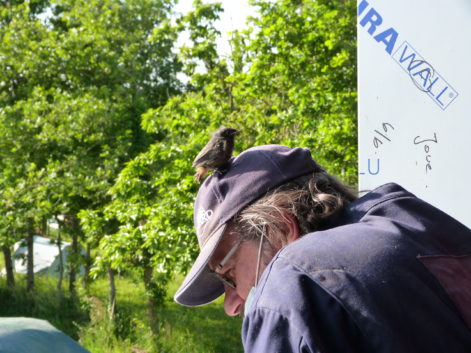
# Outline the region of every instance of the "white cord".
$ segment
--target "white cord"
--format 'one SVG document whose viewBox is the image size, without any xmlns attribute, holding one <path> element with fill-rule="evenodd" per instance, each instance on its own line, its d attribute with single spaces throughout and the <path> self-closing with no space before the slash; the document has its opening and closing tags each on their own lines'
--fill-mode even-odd
<svg viewBox="0 0 471 353">
<path fill-rule="evenodd" d="M 256 270 L 255 287 L 257 286 L 258 282 L 259 271 L 260 263 L 261 253 L 263 241 L 264 236 L 262 234 L 261 237 L 258 253 L 257 266 Z"/>
</svg>

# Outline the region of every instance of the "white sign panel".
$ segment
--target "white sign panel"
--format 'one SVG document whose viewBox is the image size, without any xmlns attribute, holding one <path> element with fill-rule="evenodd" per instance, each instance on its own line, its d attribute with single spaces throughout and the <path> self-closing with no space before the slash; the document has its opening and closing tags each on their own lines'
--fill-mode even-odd
<svg viewBox="0 0 471 353">
<path fill-rule="evenodd" d="M 471 110 L 471 0 L 358 0 L 358 45 L 359 133 L 359 178 L 360 190 L 369 190 L 388 182 L 396 182 L 423 199 L 445 211 L 469 227 L 471 226 Z"/>
</svg>

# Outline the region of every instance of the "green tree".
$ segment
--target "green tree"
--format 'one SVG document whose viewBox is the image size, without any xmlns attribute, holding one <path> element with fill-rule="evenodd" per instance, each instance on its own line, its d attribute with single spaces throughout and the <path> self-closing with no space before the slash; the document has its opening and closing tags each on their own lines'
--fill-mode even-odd
<svg viewBox="0 0 471 353">
<path fill-rule="evenodd" d="M 246 59 L 245 71 L 235 73 L 228 80 L 240 83 L 234 89 L 238 119 L 244 119 L 246 128 L 255 139 L 254 143 L 274 142 L 311 147 L 315 158 L 331 172 L 340 176 L 351 184 L 357 183 L 356 155 L 356 30 L 355 1 L 334 2 L 325 0 L 313 1 L 301 1 L 284 0 L 276 2 L 264 1 L 252 1 L 259 9 L 260 16 L 251 19 L 252 29 L 244 35 Z"/>
<path fill-rule="evenodd" d="M 206 138 L 204 130 L 194 135 L 195 129 L 202 128 L 206 129 L 205 123 L 210 121 L 212 115 L 202 118 L 211 110 L 206 107 L 196 86 L 192 83 L 194 93 L 188 93 L 192 97 L 199 97 L 192 101 L 186 96 L 177 95 L 164 106 L 148 110 L 143 116 L 142 125 L 147 133 L 160 137 L 148 149 L 129 162 L 119 175 L 114 186 L 110 189 L 111 201 L 104 209 L 103 218 L 108 219 L 117 219 L 121 225 L 115 234 L 105 234 L 100 240 L 95 273 L 104 272 L 110 267 L 118 272 L 133 269 L 139 272 L 147 292 L 149 321 L 155 334 L 162 322 L 156 315 L 158 306 L 164 303 L 167 283 L 175 271 L 185 269 L 196 253 L 195 242 L 191 220 L 193 198 L 196 190 L 192 174 L 191 163 L 194 151 L 201 146 L 202 139 Z M 178 21 L 180 29 L 187 29 L 194 46 L 183 48 L 181 56 L 187 74 L 191 74 L 197 65 L 203 63 L 211 73 L 220 70 L 219 60 L 216 53 L 214 41 L 217 34 L 212 25 L 221 9 L 220 5 L 206 5 L 196 1 L 194 11 Z M 188 109 L 198 108 L 193 103 L 201 107 L 201 115 L 196 117 L 192 114 L 184 115 L 179 105 L 185 101 Z M 195 74 L 198 78 L 198 86 L 203 86 L 211 80 L 200 74 Z M 196 136 L 202 136 L 200 140 L 189 138 L 189 134 Z"/>
<path fill-rule="evenodd" d="M 62 214 L 67 216 L 74 249 L 78 249 L 80 230 L 76 215 L 81 209 L 99 207 L 110 199 L 106 192 L 125 162 L 146 148 L 155 136 L 145 133 L 140 126 L 140 115 L 149 108 L 163 105 L 169 96 L 179 91 L 179 84 L 175 76 L 181 67 L 172 49 L 179 30 L 170 23 L 172 0 L 134 0 L 120 2 L 111 0 L 89 1 L 60 0 L 44 2 L 35 7 L 31 2 L 16 1 L 2 7 L 0 33 L 0 68 L 3 74 L 0 85 L 0 152 L 2 163 L 2 187 L 12 198 L 4 203 L 5 210 L 10 210 L 25 224 L 41 224 L 46 217 Z M 51 9 L 53 14 L 40 16 L 40 9 Z M 74 287 L 74 265 L 71 269 L 71 291 Z"/>
</svg>

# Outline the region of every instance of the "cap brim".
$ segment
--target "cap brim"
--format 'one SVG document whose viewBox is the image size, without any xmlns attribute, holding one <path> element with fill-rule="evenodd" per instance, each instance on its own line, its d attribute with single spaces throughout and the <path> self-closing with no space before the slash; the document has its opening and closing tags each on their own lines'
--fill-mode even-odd
<svg viewBox="0 0 471 353">
<path fill-rule="evenodd" d="M 188 274 L 180 287 L 174 296 L 174 300 L 180 304 L 188 306 L 197 306 L 209 303 L 216 299 L 224 293 L 224 287 L 221 281 L 211 273 L 208 264 L 209 260 L 219 243 L 226 228 L 227 224 L 223 224 L 215 231 L 201 249 L 199 254 Z"/>
</svg>

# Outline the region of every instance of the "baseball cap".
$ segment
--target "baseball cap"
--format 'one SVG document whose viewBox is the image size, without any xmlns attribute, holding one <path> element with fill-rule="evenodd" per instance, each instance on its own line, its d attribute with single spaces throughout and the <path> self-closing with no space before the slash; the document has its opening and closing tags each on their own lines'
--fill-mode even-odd
<svg viewBox="0 0 471 353">
<path fill-rule="evenodd" d="M 196 306 L 206 304 L 214 300 L 224 293 L 224 287 L 221 281 L 211 273 L 208 262 L 220 241 L 230 220 L 247 206 L 263 196 L 269 191 L 295 178 L 323 170 L 313 159 L 310 152 L 307 148 L 291 148 L 280 145 L 264 145 L 251 148 L 246 150 L 236 157 L 231 159 L 226 170 L 222 172 L 215 172 L 206 179 L 200 188 L 194 206 L 194 221 L 200 252 L 192 267 L 174 297 L 175 302 L 189 306 Z"/>
</svg>

